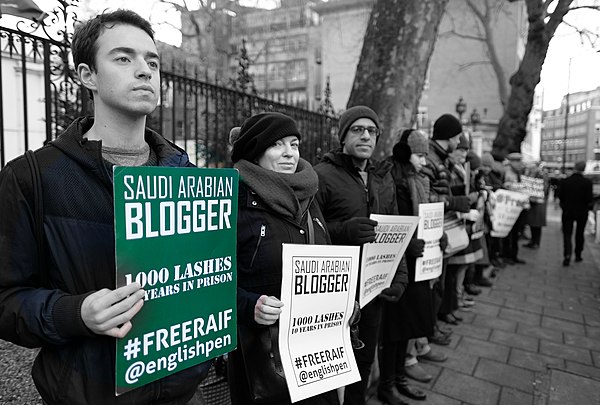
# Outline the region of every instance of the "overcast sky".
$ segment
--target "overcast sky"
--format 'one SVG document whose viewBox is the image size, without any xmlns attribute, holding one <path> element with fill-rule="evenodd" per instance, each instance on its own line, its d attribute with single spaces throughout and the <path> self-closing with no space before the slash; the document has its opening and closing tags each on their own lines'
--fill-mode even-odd
<svg viewBox="0 0 600 405">
<path fill-rule="evenodd" d="M 575 34 L 572 29 L 562 26 L 557 31 L 557 35 L 553 38 L 542 70 L 541 85 L 543 89 L 543 99 L 544 109 L 558 108 L 569 87 L 571 92 L 590 90 L 600 86 L 600 53 L 596 53 L 589 44 L 582 44 L 579 35 Z M 157 0 L 79 0 L 84 9 L 129 8 L 154 22 L 168 20 L 177 25 L 177 13 L 168 10 L 168 6 L 157 4 Z M 596 33 L 600 32 L 600 13 L 592 10 L 570 12 L 567 21 L 578 26 L 584 26 Z M 164 26 L 156 28 L 158 40 L 176 45 L 182 40 L 177 30 Z M 261 6 L 267 8 L 275 7 L 276 0 L 241 0 L 242 4 L 252 6 Z M 57 4 L 57 0 L 33 0 L 44 10 L 50 10 Z M 567 80 L 569 73 L 569 62 L 571 58 L 570 80 Z M 193 7 L 194 1 L 188 1 L 188 6 Z M 600 50 L 600 43 L 596 48 Z"/>
</svg>

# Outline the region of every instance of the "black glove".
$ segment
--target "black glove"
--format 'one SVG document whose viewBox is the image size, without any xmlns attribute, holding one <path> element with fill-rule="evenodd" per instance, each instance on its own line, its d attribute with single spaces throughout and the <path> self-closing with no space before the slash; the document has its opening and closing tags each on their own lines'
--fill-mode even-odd
<svg viewBox="0 0 600 405">
<path fill-rule="evenodd" d="M 382 291 L 378 296 L 382 299 L 389 302 L 395 302 L 399 301 L 403 294 L 408 283 L 408 270 L 405 256 L 402 258 L 395 273 L 390 286 Z"/>
<path fill-rule="evenodd" d="M 445 231 L 440 239 L 439 244 L 442 251 L 444 253 L 448 245 L 448 237 Z"/>
<path fill-rule="evenodd" d="M 375 229 L 377 222 L 366 217 L 356 217 L 344 222 L 343 226 L 345 238 L 345 242 L 350 245 L 360 245 L 374 241 L 376 236 Z"/>
<path fill-rule="evenodd" d="M 469 212 L 470 208 L 470 202 L 468 197 L 466 196 L 452 196 L 450 199 L 449 197 L 447 209 L 459 212 Z"/>
<path fill-rule="evenodd" d="M 355 300 L 354 305 L 353 312 L 349 320 L 350 332 L 351 344 L 354 350 L 358 350 L 363 348 L 364 344 L 359 338 L 359 330 L 358 326 L 361 316 L 360 307 L 359 303 Z"/>
<path fill-rule="evenodd" d="M 405 289 L 405 285 L 397 283 L 392 283 L 392 285 L 382 291 L 379 295 L 380 298 L 386 301 L 391 302 L 398 302 L 403 294 Z"/>
<path fill-rule="evenodd" d="M 409 243 L 406 252 L 407 255 L 413 257 L 422 257 L 424 249 L 425 243 L 426 242 L 422 239 L 413 238 Z"/>
<path fill-rule="evenodd" d="M 439 195 L 449 195 L 450 193 L 450 188 L 449 183 L 446 179 L 441 179 L 431 183 L 431 189 L 432 189 Z"/>
</svg>

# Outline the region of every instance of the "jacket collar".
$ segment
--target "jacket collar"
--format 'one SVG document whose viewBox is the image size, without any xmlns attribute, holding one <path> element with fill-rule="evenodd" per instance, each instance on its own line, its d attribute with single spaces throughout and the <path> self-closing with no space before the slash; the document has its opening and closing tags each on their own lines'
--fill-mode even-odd
<svg viewBox="0 0 600 405">
<path fill-rule="evenodd" d="M 56 147 L 83 166 L 95 170 L 99 170 L 103 164 L 101 151 L 101 141 L 88 141 L 83 135 L 92 127 L 94 120 L 92 117 L 79 117 L 56 139 L 50 143 Z M 182 167 L 190 165 L 189 159 L 185 151 L 150 129 L 146 127 L 145 140 L 158 156 L 158 166 L 173 166 Z"/>
</svg>

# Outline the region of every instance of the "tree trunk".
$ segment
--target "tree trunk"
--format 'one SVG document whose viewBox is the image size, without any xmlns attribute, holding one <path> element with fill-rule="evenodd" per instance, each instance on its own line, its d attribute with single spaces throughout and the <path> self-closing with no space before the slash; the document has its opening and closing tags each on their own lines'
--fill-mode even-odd
<svg viewBox="0 0 600 405">
<path fill-rule="evenodd" d="M 572 0 L 560 0 L 546 24 L 545 19 L 548 18 L 545 4 L 540 0 L 526 0 L 529 25 L 528 30 L 527 42 L 524 55 L 517 71 L 510 79 L 511 92 L 503 115 L 500 119 L 497 136 L 493 143 L 492 155 L 500 161 L 512 152 L 520 152 L 520 146 L 526 135 L 527 120 L 533 104 L 535 86 L 539 83 L 543 63 L 545 59 L 550 41 L 557 27 L 562 21 L 569 8 Z"/>
<path fill-rule="evenodd" d="M 352 90 L 347 106 L 364 105 L 371 107 L 379 116 L 383 132 L 378 141 L 373 158 L 380 159 L 390 154 L 396 138 L 395 134 L 401 127 L 412 127 L 420 99 L 430 58 L 433 51 L 439 26 L 448 0 L 377 0 L 372 9 Z"/>
</svg>

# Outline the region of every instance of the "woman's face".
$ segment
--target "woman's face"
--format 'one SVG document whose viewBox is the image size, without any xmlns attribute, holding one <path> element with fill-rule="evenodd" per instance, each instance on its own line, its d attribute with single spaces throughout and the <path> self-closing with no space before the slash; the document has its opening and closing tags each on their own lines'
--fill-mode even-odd
<svg viewBox="0 0 600 405">
<path fill-rule="evenodd" d="M 410 163 L 415 167 L 416 171 L 420 171 L 422 167 L 426 165 L 425 153 L 412 153 L 410 159 Z"/>
<path fill-rule="evenodd" d="M 465 163 L 468 152 L 468 149 L 461 148 L 457 148 L 459 149 L 456 149 L 450 153 L 450 156 L 454 158 L 455 162 L 461 164 L 461 165 Z"/>
<path fill-rule="evenodd" d="M 295 173 L 300 155 L 299 154 L 299 139 L 295 136 L 286 136 L 288 137 L 281 138 L 268 148 L 265 151 L 258 159 L 258 165 L 266 169 L 281 173 Z"/>
</svg>

